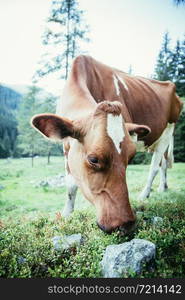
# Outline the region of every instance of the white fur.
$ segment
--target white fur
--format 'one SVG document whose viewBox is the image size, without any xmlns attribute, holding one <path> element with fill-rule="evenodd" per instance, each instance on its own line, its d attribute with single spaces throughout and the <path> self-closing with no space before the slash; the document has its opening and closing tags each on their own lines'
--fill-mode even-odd
<svg viewBox="0 0 185 300">
<path fill-rule="evenodd" d="M 149 147 L 149 151 L 150 150 L 158 151 L 159 153 L 159 150 L 162 146 L 163 144 L 166 145 L 166 149 L 169 146 L 173 136 L 174 128 L 174 123 L 168 123 L 167 127 L 165 129 L 162 134 L 157 141 L 153 142 L 155 143 L 153 144 Z"/>
<path fill-rule="evenodd" d="M 163 157 L 161 162 L 160 171 L 160 184 L 158 188 L 158 191 L 161 192 L 165 191 L 167 187 L 167 161 L 163 155 Z"/>
<path fill-rule="evenodd" d="M 138 138 L 138 136 L 135 132 L 134 134 L 130 136 L 131 140 L 135 143 L 137 153 L 138 152 L 145 152 L 146 150 L 146 148 L 143 141 L 139 141 Z"/>
<path fill-rule="evenodd" d="M 65 173 L 66 171 L 65 181 L 68 193 L 68 198 L 65 204 L 64 211 L 63 209 L 62 216 L 64 217 L 68 217 L 74 210 L 74 206 L 77 190 L 78 188 L 73 177 L 69 172 L 68 174 L 67 167 L 67 158 L 65 158 Z"/>
<path fill-rule="evenodd" d="M 119 116 L 113 116 L 112 114 L 108 114 L 107 123 L 107 132 L 109 136 L 113 141 L 113 142 L 115 145 L 118 152 L 119 154 L 121 151 L 120 146 L 120 142 L 122 142 L 125 136 L 125 133 L 123 127 L 123 120 L 121 115 Z"/>
<path fill-rule="evenodd" d="M 172 167 L 174 160 L 173 150 L 174 148 L 174 136 L 172 135 L 169 146 L 168 151 L 168 152 L 167 167 L 169 168 L 173 168 Z"/>
<path fill-rule="evenodd" d="M 158 172 L 160 165 L 160 163 L 162 159 L 165 152 L 170 144 L 173 137 L 174 127 L 174 123 L 172 124 L 168 124 L 166 128 L 163 132 L 161 136 L 154 144 L 148 148 L 155 152 L 154 153 L 152 157 L 152 159 L 150 169 L 148 178 L 147 183 L 139 198 L 142 199 L 149 197 L 150 192 L 153 181 Z M 163 165 L 163 169 L 165 169 L 164 167 Z M 162 176 L 164 177 L 164 173 Z M 162 181 L 164 179 L 163 177 Z"/>
<path fill-rule="evenodd" d="M 117 76 L 117 77 L 127 91 L 128 91 L 128 87 L 123 79 L 118 75 Z"/>
<path fill-rule="evenodd" d="M 114 84 L 116 91 L 116 95 L 119 96 L 120 95 L 120 91 L 118 83 L 118 80 L 114 74 L 113 77 Z"/>
<path fill-rule="evenodd" d="M 73 190 L 73 188 L 76 184 L 74 179 L 72 175 L 70 174 L 66 174 L 65 181 L 67 188 L 71 190 L 72 188 Z"/>
</svg>

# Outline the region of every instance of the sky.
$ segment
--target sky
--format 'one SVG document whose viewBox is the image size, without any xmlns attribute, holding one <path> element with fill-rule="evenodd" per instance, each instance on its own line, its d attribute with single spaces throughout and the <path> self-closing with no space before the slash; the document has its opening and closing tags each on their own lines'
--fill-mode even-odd
<svg viewBox="0 0 185 300">
<path fill-rule="evenodd" d="M 79 0 L 80 8 L 85 10 L 85 18 L 90 27 L 90 35 L 91 41 L 86 47 L 89 55 L 106 64 L 128 72 L 130 64 L 134 74 L 149 77 L 153 74 L 156 61 L 161 45 L 163 34 L 169 30 L 172 45 L 174 45 L 177 39 L 183 39 L 185 32 L 185 4 L 177 7 L 173 4 L 173 0 Z M 24 84 L 28 85 L 32 84 L 32 78 L 42 54 L 44 54 L 46 50 L 42 43 L 41 37 L 46 26 L 46 20 L 49 14 L 49 10 L 51 6 L 51 0 L 0 0 L 0 83 L 11 84 Z M 54 76 L 51 76 L 40 81 L 39 85 L 45 88 L 49 91 L 59 93 L 63 85 L 62 81 Z"/>
</svg>

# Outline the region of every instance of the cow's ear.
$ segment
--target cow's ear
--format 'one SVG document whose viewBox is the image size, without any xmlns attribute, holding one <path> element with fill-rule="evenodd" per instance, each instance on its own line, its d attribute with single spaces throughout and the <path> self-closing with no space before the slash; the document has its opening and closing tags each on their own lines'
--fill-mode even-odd
<svg viewBox="0 0 185 300">
<path fill-rule="evenodd" d="M 43 135 L 48 138 L 55 140 L 60 140 L 64 138 L 69 136 L 78 139 L 80 136 L 80 131 L 74 126 L 72 121 L 66 118 L 61 117 L 54 114 L 38 114 L 40 115 L 35 115 L 31 120 L 31 125 Z"/>
<path fill-rule="evenodd" d="M 125 125 L 130 135 L 133 136 L 135 134 L 137 134 L 137 137 L 139 140 L 147 136 L 151 131 L 151 130 L 148 126 L 144 125 L 140 125 L 132 123 L 125 123 Z"/>
</svg>

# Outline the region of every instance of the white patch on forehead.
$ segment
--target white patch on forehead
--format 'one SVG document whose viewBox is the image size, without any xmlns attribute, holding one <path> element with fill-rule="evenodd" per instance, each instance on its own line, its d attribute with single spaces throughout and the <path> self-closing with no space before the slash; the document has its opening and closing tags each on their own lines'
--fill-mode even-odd
<svg viewBox="0 0 185 300">
<path fill-rule="evenodd" d="M 123 79 L 118 75 L 116 75 L 119 80 L 127 91 L 128 91 L 128 87 Z"/>
<path fill-rule="evenodd" d="M 120 91 L 118 83 L 118 80 L 114 74 L 113 76 L 114 85 L 115 87 L 117 96 L 119 96 L 120 95 Z"/>
<path fill-rule="evenodd" d="M 121 115 L 119 116 L 113 116 L 112 114 L 108 114 L 107 119 L 107 132 L 109 136 L 112 140 L 115 145 L 116 148 L 119 154 L 121 152 L 120 145 L 120 144 L 123 140 L 125 136 L 125 133 L 123 127 L 123 120 Z"/>
</svg>

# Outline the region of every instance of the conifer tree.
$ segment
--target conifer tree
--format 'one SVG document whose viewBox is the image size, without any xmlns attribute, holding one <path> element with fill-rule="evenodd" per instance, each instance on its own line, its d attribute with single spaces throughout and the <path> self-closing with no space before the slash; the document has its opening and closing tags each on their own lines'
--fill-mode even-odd
<svg viewBox="0 0 185 300">
<path fill-rule="evenodd" d="M 174 3 L 178 6 L 181 4 L 185 4 L 185 0 L 174 0 Z"/>
<path fill-rule="evenodd" d="M 47 112 L 54 112 L 56 104 L 56 98 L 51 96 L 45 97 L 42 96 L 42 91 L 39 87 L 32 86 L 27 93 L 23 99 L 17 116 L 18 122 L 18 130 L 19 134 L 18 139 L 18 145 L 23 155 L 31 157 L 32 161 L 32 167 L 34 163 L 34 157 L 37 153 L 37 155 L 48 155 L 48 164 L 53 144 L 49 141 L 41 137 L 37 131 L 31 127 L 30 122 L 31 119 L 35 114 Z"/>
<path fill-rule="evenodd" d="M 15 156 L 16 152 L 16 148 L 17 128 L 17 121 L 15 116 L 20 102 L 21 100 L 21 95 L 10 88 L 3 85 L 0 85 L 0 158 L 5 158 L 11 156 Z"/>
<path fill-rule="evenodd" d="M 170 33 L 166 32 L 163 38 L 162 46 L 158 57 L 156 66 L 155 71 L 155 78 L 162 81 L 170 80 L 170 73 L 172 58 L 172 53 L 170 49 L 170 41 L 169 34 Z"/>
<path fill-rule="evenodd" d="M 177 76 L 175 82 L 179 96 L 181 96 L 185 97 L 185 39 L 184 39 L 181 44 L 179 48 L 179 56 L 177 70 Z"/>
<path fill-rule="evenodd" d="M 87 34 L 89 30 L 87 25 L 85 24 L 83 11 L 79 9 L 79 5 L 77 0 L 53 0 L 51 8 L 50 15 L 47 21 L 47 27 L 43 37 L 43 44 L 47 46 L 48 52 L 44 54 L 42 59 L 40 62 L 40 69 L 36 72 L 35 77 L 35 81 L 39 78 L 54 72 L 57 72 L 62 79 L 67 79 L 70 66 L 73 58 L 83 52 L 80 48 L 82 42 L 88 42 L 89 40 Z"/>
</svg>

